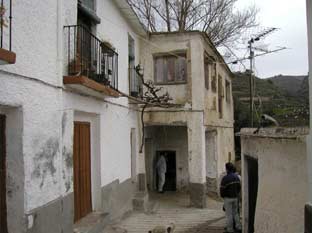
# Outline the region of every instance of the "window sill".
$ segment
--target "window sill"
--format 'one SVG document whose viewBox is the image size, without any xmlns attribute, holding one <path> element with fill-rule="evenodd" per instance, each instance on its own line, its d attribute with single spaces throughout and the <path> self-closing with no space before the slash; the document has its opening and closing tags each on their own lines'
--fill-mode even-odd
<svg viewBox="0 0 312 233">
<path fill-rule="evenodd" d="M 155 83 L 155 85 L 163 85 L 161 86 L 170 85 L 184 85 L 188 83 L 185 81 L 181 82 L 177 82 L 163 83 Z"/>
</svg>

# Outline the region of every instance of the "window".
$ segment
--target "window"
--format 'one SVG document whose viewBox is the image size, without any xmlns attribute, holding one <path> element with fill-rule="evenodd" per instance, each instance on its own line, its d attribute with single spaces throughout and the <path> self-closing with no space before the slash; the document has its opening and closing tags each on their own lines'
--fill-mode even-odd
<svg viewBox="0 0 312 233">
<path fill-rule="evenodd" d="M 212 74 L 211 87 L 213 92 L 214 92 L 218 91 L 216 90 L 217 88 L 217 76 L 216 63 L 213 63 L 212 68 Z"/>
<path fill-rule="evenodd" d="M 142 81 L 140 77 L 137 74 L 137 72 L 135 66 L 135 42 L 133 38 L 129 35 L 128 36 L 128 56 L 129 76 L 129 91 L 130 95 L 137 98 L 142 96 L 143 89 L 142 85 Z"/>
<path fill-rule="evenodd" d="M 219 74 L 218 79 L 218 104 L 219 116 L 220 120 L 223 116 L 223 100 L 224 96 L 223 81 L 221 76 Z"/>
<path fill-rule="evenodd" d="M 208 59 L 207 54 L 204 59 L 204 73 L 205 83 L 205 87 L 208 91 L 209 87 L 209 64 L 210 66 L 209 57 Z"/>
<path fill-rule="evenodd" d="M 230 82 L 226 80 L 226 101 L 229 102 L 231 101 L 231 87 Z"/>
<path fill-rule="evenodd" d="M 84 6 L 85 7 L 86 7 L 93 10 L 95 9 L 95 0 L 78 0 L 78 3 Z"/>
<path fill-rule="evenodd" d="M 180 53 L 175 56 L 176 55 L 155 56 L 154 59 L 154 77 L 155 83 L 161 84 L 174 83 L 185 83 L 186 81 L 187 68 L 186 59 L 186 54 L 184 53 Z"/>
</svg>

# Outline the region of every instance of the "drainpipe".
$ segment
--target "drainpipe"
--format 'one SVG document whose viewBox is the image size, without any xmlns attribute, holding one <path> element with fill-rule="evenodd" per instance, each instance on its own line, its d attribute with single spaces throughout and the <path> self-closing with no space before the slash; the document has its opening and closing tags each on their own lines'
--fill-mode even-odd
<svg viewBox="0 0 312 233">
<path fill-rule="evenodd" d="M 57 76 L 59 83 L 60 86 L 64 85 L 63 84 L 63 43 L 62 39 L 63 39 L 63 1 L 61 0 L 57 0 L 57 33 L 56 31 L 57 39 Z"/>
<path fill-rule="evenodd" d="M 56 46 L 57 51 L 56 70 L 56 74 L 59 86 L 63 86 L 63 4 L 64 4 L 63 0 L 57 0 L 57 25 L 56 29 L 57 41 Z M 58 190 L 61 197 L 65 194 L 64 193 L 62 183 L 62 173 L 61 173 L 63 166 L 63 161 L 62 157 L 63 151 L 63 140 L 62 127 L 63 111 L 60 111 L 59 118 L 60 125 L 59 128 L 59 145 L 60 157 L 58 165 L 59 166 L 58 179 L 59 186 Z M 58 109 L 63 109 L 63 90 L 59 88 L 58 101 L 59 105 Z"/>
</svg>

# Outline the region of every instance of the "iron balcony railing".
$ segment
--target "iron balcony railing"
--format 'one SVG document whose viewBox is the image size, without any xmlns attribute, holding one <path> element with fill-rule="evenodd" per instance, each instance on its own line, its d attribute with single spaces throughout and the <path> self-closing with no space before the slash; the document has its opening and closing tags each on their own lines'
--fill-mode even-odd
<svg viewBox="0 0 312 233">
<path fill-rule="evenodd" d="M 143 95 L 143 88 L 142 81 L 138 74 L 137 73 L 136 69 L 133 67 L 134 68 L 129 68 L 129 91 L 130 95 L 137 98 L 141 98 Z"/>
<path fill-rule="evenodd" d="M 78 76 L 82 75 L 102 84 L 107 85 L 115 89 L 118 89 L 118 54 L 111 48 L 107 44 L 103 42 L 95 36 L 85 27 L 81 25 L 72 25 L 70 26 L 65 26 L 65 45 L 66 51 L 65 55 L 67 58 L 67 70 L 69 76 Z"/>
<path fill-rule="evenodd" d="M 12 51 L 12 0 L 1 0 L 0 11 L 0 48 Z"/>
</svg>

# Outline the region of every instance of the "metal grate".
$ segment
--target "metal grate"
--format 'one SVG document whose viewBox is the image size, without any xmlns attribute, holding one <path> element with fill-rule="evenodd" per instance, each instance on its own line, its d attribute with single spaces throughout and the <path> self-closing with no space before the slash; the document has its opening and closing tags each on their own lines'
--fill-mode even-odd
<svg viewBox="0 0 312 233">
<path fill-rule="evenodd" d="M 6 49 L 10 51 L 12 50 L 12 0 L 7 1 L 3 0 L 1 0 L 0 11 L 0 48 Z"/>
<path fill-rule="evenodd" d="M 65 56 L 67 56 L 67 63 L 68 75 L 76 76 L 83 75 L 89 78 L 102 84 L 107 85 L 115 89 L 118 89 L 118 54 L 111 48 L 105 43 L 100 40 L 89 31 L 88 29 L 81 25 L 74 25 L 70 26 L 65 26 L 65 43 L 66 51 Z"/>
</svg>

